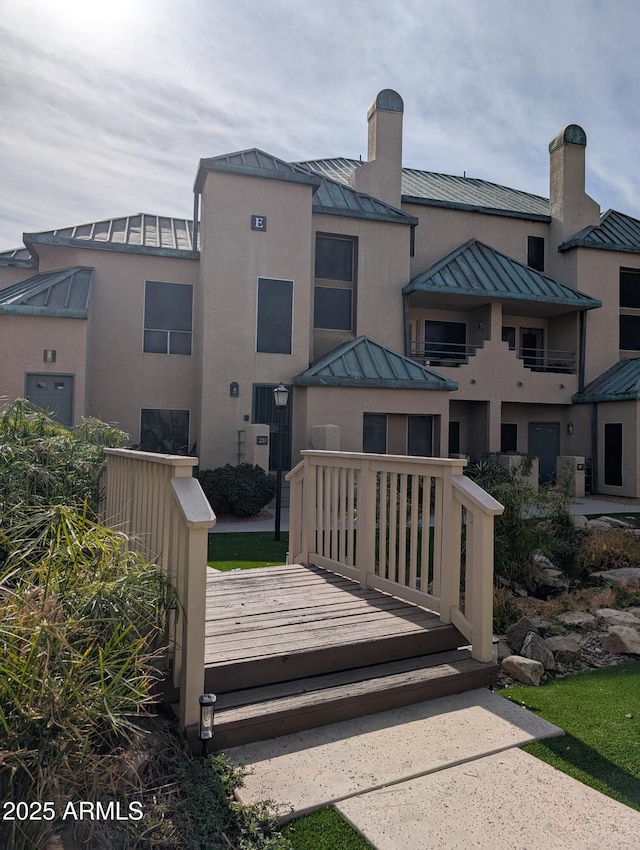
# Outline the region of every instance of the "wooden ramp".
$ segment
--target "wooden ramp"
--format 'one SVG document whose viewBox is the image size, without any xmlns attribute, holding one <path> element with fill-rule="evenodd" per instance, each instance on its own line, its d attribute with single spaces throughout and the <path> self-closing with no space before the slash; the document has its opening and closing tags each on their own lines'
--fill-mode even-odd
<svg viewBox="0 0 640 850">
<path fill-rule="evenodd" d="M 473 661 L 468 650 L 458 648 L 468 643 L 454 627 L 441 623 L 436 614 L 374 590 L 362 590 L 357 583 L 316 567 L 294 565 L 225 573 L 209 572 L 207 582 L 207 607 L 205 649 L 205 690 L 217 694 L 215 741 L 218 748 L 229 747 L 488 685 L 495 679 L 496 666 Z"/>
</svg>

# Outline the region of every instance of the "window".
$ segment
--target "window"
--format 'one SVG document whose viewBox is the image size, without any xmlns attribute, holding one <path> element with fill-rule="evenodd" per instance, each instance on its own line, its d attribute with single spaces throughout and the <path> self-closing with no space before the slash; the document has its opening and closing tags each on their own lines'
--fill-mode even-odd
<svg viewBox="0 0 640 850">
<path fill-rule="evenodd" d="M 258 278 L 256 351 L 264 353 L 274 353 L 291 354 L 292 350 L 293 290 L 293 281 L 287 280 L 264 278 Z"/>
<path fill-rule="evenodd" d="M 425 358 L 430 360 L 462 362 L 466 361 L 466 323 L 425 320 Z"/>
<path fill-rule="evenodd" d="M 363 413 L 363 452 L 370 453 L 385 454 L 387 450 L 387 416 L 384 414 Z"/>
<path fill-rule="evenodd" d="M 140 447 L 143 451 L 184 455 L 188 454 L 189 448 L 189 410 L 153 409 L 141 409 Z"/>
<path fill-rule="evenodd" d="M 636 316 L 620 314 L 620 349 L 627 350 L 640 350 L 640 315 Z"/>
<path fill-rule="evenodd" d="M 412 456 L 421 456 L 432 457 L 434 453 L 433 450 L 433 417 L 428 415 L 407 415 L 407 455 Z"/>
<path fill-rule="evenodd" d="M 510 452 L 517 452 L 517 423 L 501 423 L 501 452 L 505 453 Z"/>
<path fill-rule="evenodd" d="M 640 308 L 640 271 L 636 270 L 620 270 L 620 308 Z"/>
<path fill-rule="evenodd" d="M 620 305 L 621 313 L 619 322 L 620 328 L 620 349 L 636 351 L 640 350 L 640 270 L 620 270 Z"/>
<path fill-rule="evenodd" d="M 354 327 L 354 319 L 355 239 L 346 238 L 318 235 L 316 239 L 314 301 L 314 329 L 351 331 Z"/>
<path fill-rule="evenodd" d="M 502 341 L 507 342 L 510 350 L 515 350 L 516 344 L 516 328 L 509 326 L 502 326 Z"/>
<path fill-rule="evenodd" d="M 623 437 L 623 428 L 622 423 L 606 423 L 604 426 L 604 484 L 612 486 L 622 486 L 623 480 L 622 464 L 623 458 L 623 445 L 622 441 Z"/>
<path fill-rule="evenodd" d="M 460 454 L 460 421 L 449 421 L 448 438 L 448 451 L 449 455 L 456 455 Z"/>
<path fill-rule="evenodd" d="M 532 268 L 539 271 L 544 271 L 544 237 L 528 236 L 527 243 L 527 265 Z"/>
<path fill-rule="evenodd" d="M 151 281 L 146 281 L 145 286 L 144 325 L 144 352 L 152 353 L 192 355 L 192 331 L 193 289 L 191 285 Z"/>
</svg>

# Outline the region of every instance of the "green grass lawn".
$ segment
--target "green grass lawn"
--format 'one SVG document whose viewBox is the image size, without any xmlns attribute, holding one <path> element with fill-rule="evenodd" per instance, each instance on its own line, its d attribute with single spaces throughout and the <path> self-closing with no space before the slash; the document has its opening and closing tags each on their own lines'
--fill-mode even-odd
<svg viewBox="0 0 640 850">
<path fill-rule="evenodd" d="M 208 564 L 217 569 L 223 571 L 238 569 L 244 569 L 285 564 L 288 547 L 288 533 L 282 533 L 280 542 L 275 541 L 273 532 L 234 532 L 209 534 L 208 543 Z"/>
<path fill-rule="evenodd" d="M 611 797 L 633 808 L 640 810 L 640 661 L 633 661 L 618 666 L 558 679 L 540 687 L 517 687 L 500 692 L 503 696 L 522 705 L 565 730 L 566 736 L 528 745 L 525 750 L 556 768 Z"/>
<path fill-rule="evenodd" d="M 294 850 L 374 850 L 371 844 L 338 813 L 332 807 L 327 807 L 291 822 L 284 827 L 283 834 L 290 842 Z"/>
</svg>

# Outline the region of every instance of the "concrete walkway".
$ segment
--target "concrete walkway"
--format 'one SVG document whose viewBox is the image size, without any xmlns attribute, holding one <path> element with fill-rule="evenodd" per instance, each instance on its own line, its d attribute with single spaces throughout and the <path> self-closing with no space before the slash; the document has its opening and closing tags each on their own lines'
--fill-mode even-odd
<svg viewBox="0 0 640 850">
<path fill-rule="evenodd" d="M 571 510 L 574 515 L 587 514 L 601 514 L 599 515 L 626 513 L 640 513 L 640 501 L 619 502 L 607 500 L 605 496 L 590 496 L 585 498 L 574 500 L 571 505 Z M 241 532 L 274 532 L 274 516 L 266 519 L 234 522 L 217 522 L 210 533 Z M 281 511 L 281 531 L 288 531 L 289 525 L 289 509 L 287 500 Z M 275 510 L 273 503 L 268 506 L 268 510 L 273 514 Z"/>
<path fill-rule="evenodd" d="M 331 803 L 379 850 L 466 850 L 471 847 L 509 850 L 637 850 L 640 845 L 640 813 L 585 786 L 517 748 L 527 743 L 563 734 L 561 729 L 499 696 L 483 689 L 228 750 L 230 760 L 249 769 L 244 786 L 236 793 L 243 804 L 271 799 L 285 817 L 296 816 Z"/>
</svg>

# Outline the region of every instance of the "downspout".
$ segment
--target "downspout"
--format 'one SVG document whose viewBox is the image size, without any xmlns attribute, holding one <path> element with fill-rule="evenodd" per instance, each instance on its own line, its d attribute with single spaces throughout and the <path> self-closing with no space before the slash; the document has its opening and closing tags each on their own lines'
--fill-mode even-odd
<svg viewBox="0 0 640 850">
<path fill-rule="evenodd" d="M 592 455 L 591 462 L 591 491 L 596 493 L 599 492 L 598 483 L 598 432 L 597 409 L 597 402 L 591 402 L 591 451 Z"/>
<path fill-rule="evenodd" d="M 586 339 L 586 335 L 587 311 L 581 311 L 579 315 L 579 349 L 578 372 L 578 392 L 582 392 L 584 388 L 585 380 Z"/>
<path fill-rule="evenodd" d="M 198 248 L 199 217 L 199 209 L 200 193 L 196 190 L 194 193 L 193 228 L 192 241 L 192 250 L 197 252 Z"/>
<path fill-rule="evenodd" d="M 409 314 L 408 294 L 403 294 L 403 307 L 404 329 L 404 353 L 406 357 L 410 357 L 411 353 L 410 343 Z"/>
</svg>

